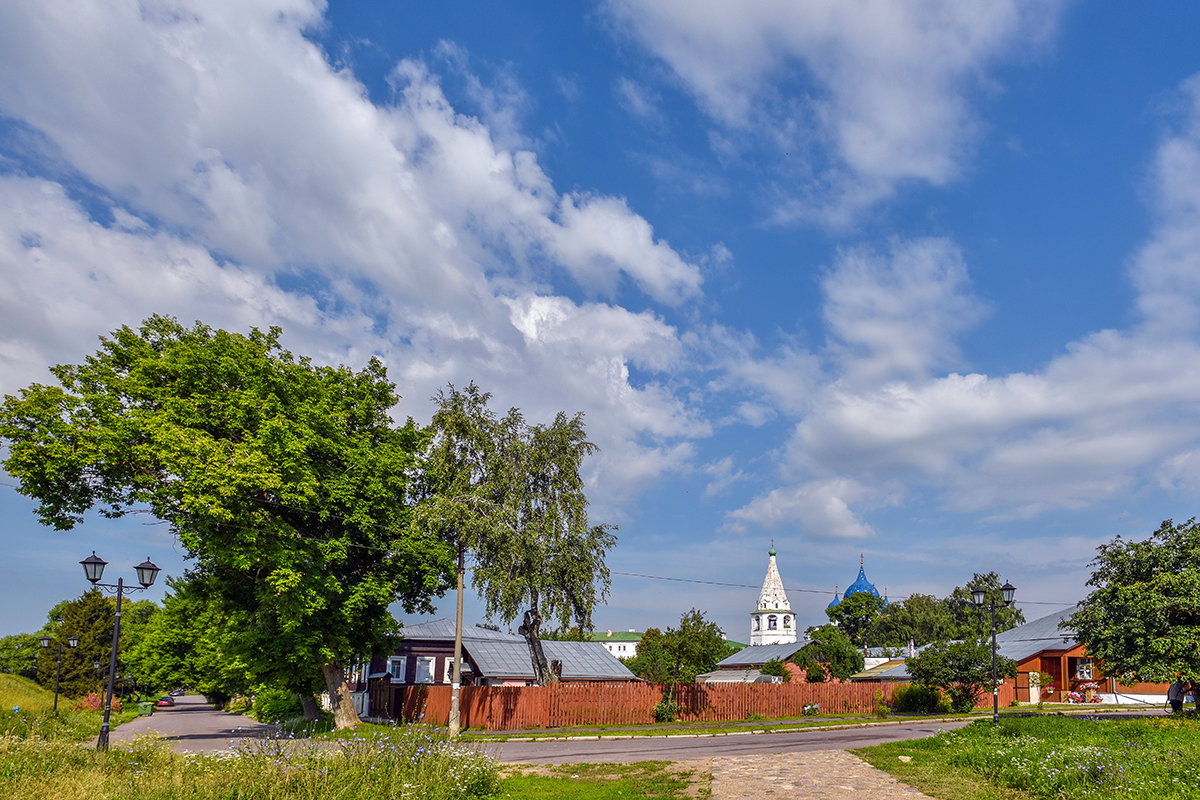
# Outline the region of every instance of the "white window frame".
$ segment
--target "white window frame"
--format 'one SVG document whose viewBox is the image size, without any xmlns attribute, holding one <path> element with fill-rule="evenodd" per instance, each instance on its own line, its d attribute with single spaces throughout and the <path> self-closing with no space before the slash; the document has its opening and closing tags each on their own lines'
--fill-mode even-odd
<svg viewBox="0 0 1200 800">
<path fill-rule="evenodd" d="M 416 668 L 414 674 L 414 684 L 434 684 L 434 680 L 436 664 L 436 656 L 416 656 Z M 427 678 L 422 681 L 422 677 Z"/>
<path fill-rule="evenodd" d="M 391 656 L 388 660 L 388 671 L 393 681 L 405 682 L 407 667 L 407 656 Z M 399 673 L 397 676 L 397 667 L 399 667 Z"/>
<path fill-rule="evenodd" d="M 771 631 L 777 630 L 777 623 L 778 621 L 776 615 L 769 615 L 767 629 Z"/>
</svg>

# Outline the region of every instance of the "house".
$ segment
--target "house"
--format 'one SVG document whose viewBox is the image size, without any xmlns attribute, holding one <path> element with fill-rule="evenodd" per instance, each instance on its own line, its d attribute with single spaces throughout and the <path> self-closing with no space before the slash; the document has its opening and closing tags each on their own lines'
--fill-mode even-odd
<svg viewBox="0 0 1200 800">
<path fill-rule="evenodd" d="M 594 632 L 589 635 L 590 641 L 602 643 L 611 655 L 623 660 L 634 658 L 637 652 L 638 643 L 642 640 L 643 633 L 633 629 L 615 632 L 609 628 L 606 632 Z"/>
<path fill-rule="evenodd" d="M 453 620 L 439 619 L 403 627 L 403 638 L 390 655 L 374 657 L 371 666 L 372 677 L 388 676 L 393 684 L 416 685 L 450 684 L 452 679 L 455 628 Z M 467 624 L 462 633 L 463 665 L 462 683 L 466 685 L 533 685 L 535 681 L 527 643 L 524 637 Z M 561 679 L 566 682 L 602 682 L 639 680 L 599 642 L 542 641 L 547 660 L 561 669 Z"/>
<path fill-rule="evenodd" d="M 1017 663 L 1016 696 L 1021 703 L 1036 703 L 1039 699 L 1050 702 L 1067 702 L 1071 694 L 1086 695 L 1086 685 L 1095 684 L 1094 694 L 1104 703 L 1159 706 L 1163 704 L 1168 684 L 1162 683 L 1138 683 L 1131 686 L 1122 686 L 1116 677 L 1104 675 L 1100 666 L 1087 653 L 1085 647 L 1070 629 L 1060 629 L 1059 625 L 1076 611 L 1077 605 L 1050 614 L 996 635 L 997 654 Z M 859 673 L 851 677 L 852 681 L 864 680 L 898 682 L 911 681 L 905 662 L 897 660 Z M 1039 686 L 1040 672 L 1049 675 L 1049 685 Z M 1054 692 L 1045 691 L 1053 686 Z"/>
</svg>

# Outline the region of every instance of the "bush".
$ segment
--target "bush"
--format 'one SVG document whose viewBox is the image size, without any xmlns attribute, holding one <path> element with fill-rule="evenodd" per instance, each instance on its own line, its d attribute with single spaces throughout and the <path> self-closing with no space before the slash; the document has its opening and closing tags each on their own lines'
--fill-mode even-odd
<svg viewBox="0 0 1200 800">
<path fill-rule="evenodd" d="M 824 667 L 818 663 L 813 663 L 807 668 L 806 675 L 807 682 L 812 683 L 822 683 L 827 680 L 828 675 Z"/>
<path fill-rule="evenodd" d="M 678 704 L 675 702 L 664 697 L 653 709 L 653 716 L 656 722 L 662 723 L 675 721 L 678 711 Z"/>
<path fill-rule="evenodd" d="M 781 677 L 785 683 L 790 682 L 791 678 L 791 674 L 786 668 L 783 661 L 779 659 L 771 659 L 762 665 L 760 672 L 764 675 Z"/>
<path fill-rule="evenodd" d="M 252 709 L 250 713 L 261 722 L 274 723 L 297 716 L 302 715 L 303 711 L 299 697 L 287 690 L 273 687 L 259 687 L 254 696 Z"/>
<path fill-rule="evenodd" d="M 925 714 L 944 713 L 950 711 L 950 702 L 945 698 L 937 687 L 914 684 L 897 686 L 892 695 L 892 707 L 896 712 Z"/>
</svg>

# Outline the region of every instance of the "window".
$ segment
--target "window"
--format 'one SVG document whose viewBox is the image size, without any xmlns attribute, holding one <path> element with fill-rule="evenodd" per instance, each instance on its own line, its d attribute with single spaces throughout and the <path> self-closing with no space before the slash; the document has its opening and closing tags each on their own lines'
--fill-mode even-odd
<svg viewBox="0 0 1200 800">
<path fill-rule="evenodd" d="M 1075 678 L 1081 680 L 1092 680 L 1093 676 L 1093 665 L 1091 659 L 1079 658 L 1080 659 L 1071 659 L 1076 662 L 1075 667 Z"/>
<path fill-rule="evenodd" d="M 784 616 L 783 623 L 785 629 L 790 629 L 791 625 L 791 616 Z"/>
<path fill-rule="evenodd" d="M 416 666 L 415 683 L 422 684 L 433 684 L 433 680 L 436 657 L 417 657 Z"/>
<path fill-rule="evenodd" d="M 444 659 L 443 683 L 452 683 L 453 661 L 453 657 L 448 657 Z"/>
<path fill-rule="evenodd" d="M 405 669 L 407 661 L 407 656 L 399 656 L 397 657 L 390 657 L 388 661 L 388 672 L 394 681 L 405 682 Z"/>
<path fill-rule="evenodd" d="M 760 630 L 760 619 L 757 615 L 754 618 L 754 630 Z"/>
<path fill-rule="evenodd" d="M 770 615 L 768 618 L 768 630 L 777 630 L 777 617 L 774 615 Z"/>
</svg>

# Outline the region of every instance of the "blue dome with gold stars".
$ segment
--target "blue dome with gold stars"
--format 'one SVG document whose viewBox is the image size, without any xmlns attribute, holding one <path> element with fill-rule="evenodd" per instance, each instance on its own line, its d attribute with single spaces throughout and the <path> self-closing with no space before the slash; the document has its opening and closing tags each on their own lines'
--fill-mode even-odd
<svg viewBox="0 0 1200 800">
<path fill-rule="evenodd" d="M 856 579 L 846 590 L 843 595 L 843 599 L 855 594 L 862 593 L 868 593 L 878 598 L 880 595 L 877 589 L 866 577 L 863 562 L 863 558 L 860 554 L 860 570 Z"/>
</svg>

